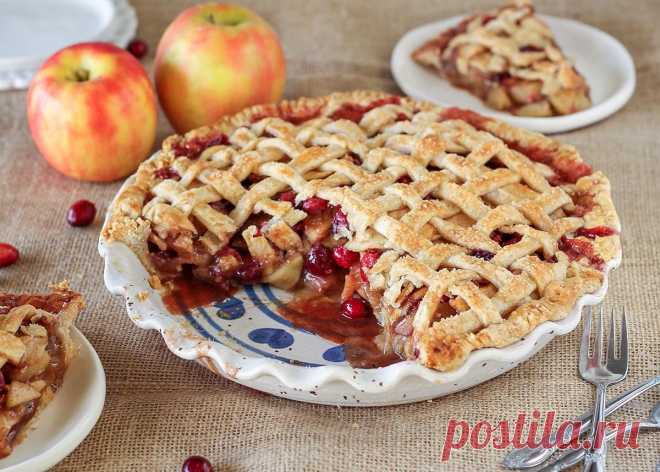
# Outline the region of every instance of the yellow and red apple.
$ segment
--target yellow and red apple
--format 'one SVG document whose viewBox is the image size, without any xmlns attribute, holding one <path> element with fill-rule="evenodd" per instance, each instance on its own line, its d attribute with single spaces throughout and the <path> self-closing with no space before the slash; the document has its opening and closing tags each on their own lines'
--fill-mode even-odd
<svg viewBox="0 0 660 472">
<path fill-rule="evenodd" d="M 182 12 L 168 27 L 160 41 L 156 54 L 155 73 L 155 83 L 160 103 L 172 126 L 181 133 L 197 127 L 211 124 L 223 115 L 233 114 L 250 105 L 275 102 L 281 98 L 286 76 L 284 55 L 278 37 L 268 23 L 253 12 L 240 6 L 214 3 L 207 3 L 194 6 Z"/>
<path fill-rule="evenodd" d="M 126 51 L 107 43 L 82 43 L 65 48 L 51 56 L 41 67 L 31 82 L 27 98 L 27 113 L 32 136 L 40 152 L 51 165 L 62 173 L 75 179 L 91 181 L 112 181 L 131 174 L 150 152 L 155 140 L 157 117 L 157 104 L 154 90 L 141 64 Z"/>
</svg>

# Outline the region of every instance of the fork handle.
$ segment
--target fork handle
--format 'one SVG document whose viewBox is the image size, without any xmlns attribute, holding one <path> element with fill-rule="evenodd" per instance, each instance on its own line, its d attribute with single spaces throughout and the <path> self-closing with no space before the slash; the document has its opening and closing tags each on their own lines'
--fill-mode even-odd
<svg viewBox="0 0 660 472">
<path fill-rule="evenodd" d="M 583 472 L 605 472 L 605 459 L 607 446 L 607 442 L 605 438 L 606 431 L 604 426 L 606 403 L 606 396 L 607 384 L 597 384 L 596 395 L 596 399 L 592 421 L 590 439 L 592 444 L 589 450 L 585 455 Z"/>
</svg>

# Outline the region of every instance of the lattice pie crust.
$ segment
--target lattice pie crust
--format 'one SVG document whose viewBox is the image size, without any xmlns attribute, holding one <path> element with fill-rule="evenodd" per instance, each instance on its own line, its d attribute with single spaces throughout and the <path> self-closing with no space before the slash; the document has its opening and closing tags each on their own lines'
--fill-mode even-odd
<svg viewBox="0 0 660 472">
<path fill-rule="evenodd" d="M 525 116 L 542 116 L 565 115 L 591 107 L 588 84 L 558 46 L 550 29 L 535 13 L 531 2 L 527 0 L 514 0 L 495 10 L 475 14 L 461 21 L 456 27 L 446 30 L 414 51 L 412 56 L 415 61 L 434 70 L 455 85 L 464 88 L 483 99 L 490 107 Z"/>
</svg>

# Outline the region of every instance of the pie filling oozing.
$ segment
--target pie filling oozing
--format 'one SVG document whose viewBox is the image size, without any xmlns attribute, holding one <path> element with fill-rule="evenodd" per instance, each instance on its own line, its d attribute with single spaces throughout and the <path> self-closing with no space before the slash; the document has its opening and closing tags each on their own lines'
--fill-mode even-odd
<svg viewBox="0 0 660 472">
<path fill-rule="evenodd" d="M 66 369 L 73 354 L 73 349 L 69 334 L 70 325 L 82 306 L 80 296 L 70 291 L 63 285 L 48 295 L 17 295 L 0 293 L 0 458 L 8 456 L 27 432 L 29 423 L 52 398 L 61 385 Z"/>
<path fill-rule="evenodd" d="M 358 92 L 257 107 L 214 127 L 167 139 L 162 152 L 141 166 L 135 184 L 120 195 L 104 231 L 105 238 L 126 241 L 155 276 L 154 287 L 165 281 L 165 289 L 175 296 L 183 280 L 195 280 L 222 297 L 244 284 L 264 282 L 296 293 L 294 299 L 279 311 L 294 324 L 347 346 L 347 357 L 355 366 L 372 367 L 407 358 L 444 371 L 458 367 L 474 349 L 505 346 L 518 340 L 543 321 L 565 317 L 580 295 L 597 290 L 603 281 L 602 269 L 618 254 L 618 219 L 611 203 L 607 178 L 581 161 L 575 150 L 535 133 L 526 132 L 466 110 L 438 108 L 430 104 L 373 92 Z M 138 226 L 144 246 L 135 246 L 136 232 Z"/>
<path fill-rule="evenodd" d="M 470 16 L 426 43 L 413 52 L 412 57 L 420 64 L 434 69 L 456 86 L 466 89 L 483 100 L 492 108 L 526 116 L 550 116 L 574 113 L 590 106 L 589 89 L 586 82 L 558 46 L 549 27 L 536 16 L 531 2 L 524 0 L 511 1 L 499 9 Z"/>
</svg>

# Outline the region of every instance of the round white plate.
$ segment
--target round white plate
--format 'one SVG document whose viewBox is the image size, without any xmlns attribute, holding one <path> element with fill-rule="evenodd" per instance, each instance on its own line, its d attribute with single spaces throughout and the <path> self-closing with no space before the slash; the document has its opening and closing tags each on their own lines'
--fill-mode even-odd
<svg viewBox="0 0 660 472">
<path fill-rule="evenodd" d="M 93 428 L 101 414 L 105 400 L 106 388 L 105 373 L 99 358 L 91 344 L 78 330 L 73 328 L 73 339 L 80 349 L 78 356 L 73 360 L 67 372 L 62 386 L 51 403 L 41 413 L 27 437 L 13 452 L 9 457 L 0 460 L 0 472 L 41 472 L 49 469 L 66 457 L 83 441 Z"/>
<path fill-rule="evenodd" d="M 124 243 L 99 241 L 99 251 L 105 262 L 104 280 L 109 291 L 125 298 L 128 315 L 139 328 L 159 330 L 170 350 L 179 357 L 200 362 L 216 373 L 246 386 L 278 396 L 306 402 L 347 406 L 370 406 L 409 403 L 435 398 L 462 390 L 486 381 L 507 371 L 531 357 L 557 335 L 569 332 L 578 325 L 582 306 L 601 303 L 607 289 L 607 274 L 603 286 L 596 294 L 583 296 L 565 319 L 541 324 L 524 339 L 510 346 L 499 349 L 483 349 L 473 352 L 459 369 L 445 373 L 429 369 L 411 361 L 403 361 L 383 368 L 371 369 L 355 369 L 344 360 L 343 347 L 293 326 L 277 313 L 277 305 L 289 299 L 288 293 L 263 285 L 246 287 L 227 300 L 189 311 L 183 315 L 173 315 L 168 312 L 160 296 L 148 283 L 148 274 L 136 255 Z M 617 259 L 608 265 L 607 272 L 621 262 Z M 124 185 L 129 185 L 135 177 L 130 177 Z"/>
<path fill-rule="evenodd" d="M 555 35 L 558 43 L 567 56 L 573 60 L 579 72 L 584 75 L 591 89 L 592 107 L 570 115 L 546 118 L 520 117 L 496 111 L 486 106 L 481 100 L 465 91 L 453 86 L 447 81 L 430 70 L 416 63 L 410 56 L 413 51 L 442 31 L 457 24 L 464 17 L 458 16 L 419 27 L 406 33 L 395 46 L 391 59 L 391 71 L 398 85 L 406 94 L 418 99 L 426 100 L 445 106 L 454 106 L 466 108 L 506 121 L 516 126 L 546 133 L 559 133 L 592 124 L 609 116 L 624 106 L 633 94 L 636 81 L 634 63 L 629 53 L 620 42 L 608 34 L 591 26 L 573 20 L 541 15 L 542 19 L 548 23 Z"/>
<path fill-rule="evenodd" d="M 3 1 L 0 7 L 0 90 L 26 88 L 30 80 L 42 62 L 58 50 L 75 43 L 90 41 L 98 41 L 111 42 L 121 47 L 125 47 L 134 35 L 137 27 L 137 18 L 134 10 L 126 0 L 21 0 L 19 1 Z"/>
</svg>

